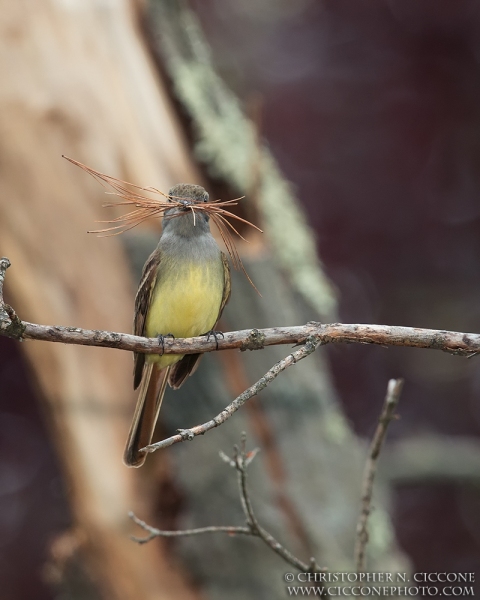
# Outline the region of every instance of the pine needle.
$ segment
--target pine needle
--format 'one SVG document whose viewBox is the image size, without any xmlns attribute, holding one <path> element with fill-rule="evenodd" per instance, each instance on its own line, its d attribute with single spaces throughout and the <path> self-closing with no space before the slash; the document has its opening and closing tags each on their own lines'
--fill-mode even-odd
<svg viewBox="0 0 480 600">
<path fill-rule="evenodd" d="M 254 224 L 229 211 L 226 207 L 236 206 L 243 197 L 223 201 L 219 199 L 213 201 L 197 203 L 181 197 L 170 196 L 153 187 L 142 187 L 102 173 L 62 154 L 62 157 L 88 173 L 106 189 L 106 193 L 124 199 L 120 201 L 104 203 L 103 207 L 114 207 L 131 206 L 135 209 L 121 216 L 109 220 L 95 221 L 99 223 L 111 224 L 112 226 L 87 232 L 101 234 L 100 238 L 118 235 L 135 227 L 146 220 L 163 216 L 166 210 L 176 207 L 191 210 L 195 224 L 196 213 L 204 212 L 209 215 L 219 232 L 235 269 L 242 271 L 254 289 L 260 294 L 245 269 L 235 244 L 231 230 L 243 240 L 247 241 L 228 219 L 234 219 L 252 227 L 263 233 L 261 229 Z"/>
</svg>

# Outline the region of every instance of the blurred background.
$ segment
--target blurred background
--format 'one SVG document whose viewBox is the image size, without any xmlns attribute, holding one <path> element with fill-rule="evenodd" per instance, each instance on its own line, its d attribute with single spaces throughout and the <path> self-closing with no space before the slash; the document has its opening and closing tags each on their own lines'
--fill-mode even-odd
<svg viewBox="0 0 480 600">
<path fill-rule="evenodd" d="M 472 0 L 380 0 L 218 1 L 42 0 L 34 4 L 1 0 L 0 73 L 0 252 L 11 261 L 4 294 L 24 321 L 129 332 L 140 268 L 159 237 L 160 225 L 155 222 L 119 238 L 101 239 L 85 235 L 97 219 L 107 218 L 102 188 L 60 157 L 68 155 L 112 176 L 165 190 L 178 181 L 202 183 L 216 198 L 247 194 L 242 214 L 265 228 L 265 236 L 239 248 L 246 266 L 264 297 L 259 299 L 239 274 L 221 329 L 298 325 L 310 320 L 401 325 L 472 332 L 480 329 L 480 37 L 480 6 Z M 162 529 L 243 523 L 234 475 L 216 458 L 220 449 L 228 452 L 245 429 L 250 444 L 263 450 L 251 468 L 251 491 L 261 522 L 304 561 L 312 554 L 331 571 L 351 571 L 354 533 L 366 446 L 374 431 L 389 377 L 405 377 L 404 394 L 381 461 L 368 564 L 370 571 L 480 572 L 480 415 L 478 358 L 467 359 L 425 350 L 347 345 L 324 348 L 288 372 L 217 432 L 151 456 L 142 470 L 123 467 L 121 457 L 134 401 L 129 353 L 30 341 L 19 343 L 0 336 L 0 579 L 6 600 L 78 598 L 277 598 L 286 595 L 282 576 L 289 568 L 255 539 L 204 537 L 135 546 L 128 536 L 138 532 L 126 517 L 128 510 Z M 289 351 L 281 348 L 246 354 L 231 352 L 204 358 L 197 374 L 182 390 L 166 396 L 157 438 L 210 418 Z"/>
</svg>

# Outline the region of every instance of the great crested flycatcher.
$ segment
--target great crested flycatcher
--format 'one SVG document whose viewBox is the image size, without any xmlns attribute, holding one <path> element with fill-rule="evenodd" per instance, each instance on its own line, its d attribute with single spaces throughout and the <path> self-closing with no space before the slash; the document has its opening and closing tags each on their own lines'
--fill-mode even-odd
<svg viewBox="0 0 480 600">
<path fill-rule="evenodd" d="M 210 231 L 209 216 L 206 212 L 194 211 L 193 205 L 208 201 L 208 193 L 200 185 L 178 184 L 170 189 L 169 196 L 178 203 L 164 212 L 163 229 L 158 245 L 145 264 L 135 302 L 134 335 L 150 337 L 191 337 L 205 334 L 213 330 L 230 296 L 230 271 L 227 257 L 219 248 Z M 166 355 L 134 353 L 134 389 L 140 386 L 139 394 L 124 454 L 124 461 L 127 466 L 140 467 L 144 462 L 147 455 L 139 451 L 151 442 L 167 383 L 174 389 L 178 389 L 197 367 L 201 354 L 177 355 Z"/>
</svg>

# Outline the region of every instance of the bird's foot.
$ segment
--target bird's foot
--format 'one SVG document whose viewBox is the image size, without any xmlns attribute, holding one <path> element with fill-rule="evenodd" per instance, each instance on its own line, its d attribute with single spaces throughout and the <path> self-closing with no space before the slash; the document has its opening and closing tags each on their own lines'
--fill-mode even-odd
<svg viewBox="0 0 480 600">
<path fill-rule="evenodd" d="M 210 337 L 214 337 L 216 344 L 216 350 L 218 350 L 218 337 L 222 336 L 222 339 L 224 339 L 224 335 L 222 332 L 214 330 L 210 330 L 210 331 L 203 334 L 202 335 L 207 337 L 207 343 L 210 339 Z"/>
<path fill-rule="evenodd" d="M 164 342 L 166 338 L 176 339 L 175 338 L 175 336 L 173 334 L 169 333 L 165 335 L 161 334 L 160 333 L 157 337 L 159 344 L 161 344 L 162 348 L 162 354 L 160 355 L 163 355 L 165 350 Z"/>
</svg>

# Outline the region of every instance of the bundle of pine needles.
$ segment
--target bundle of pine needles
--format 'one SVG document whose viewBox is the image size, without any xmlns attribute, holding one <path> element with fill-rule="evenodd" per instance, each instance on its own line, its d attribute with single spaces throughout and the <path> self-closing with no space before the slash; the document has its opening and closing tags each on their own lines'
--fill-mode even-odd
<svg viewBox="0 0 480 600">
<path fill-rule="evenodd" d="M 164 212 L 177 206 L 185 210 L 191 210 L 194 220 L 196 211 L 207 213 L 217 228 L 221 236 L 232 261 L 234 268 L 242 270 L 251 284 L 256 289 L 244 267 L 235 244 L 231 230 L 243 240 L 247 241 L 232 224 L 227 218 L 234 219 L 250 226 L 261 232 L 259 227 L 224 208 L 236 206 L 243 197 L 225 201 L 219 200 L 199 203 L 189 199 L 171 196 L 153 187 L 142 187 L 99 172 L 67 156 L 62 156 L 70 162 L 87 172 L 109 190 L 105 193 L 117 196 L 123 200 L 107 203 L 103 207 L 133 206 L 135 208 L 127 213 L 114 219 L 96 222 L 111 224 L 109 227 L 87 232 L 100 234 L 104 236 L 118 235 L 135 227 L 147 219 L 163 216 Z"/>
</svg>

